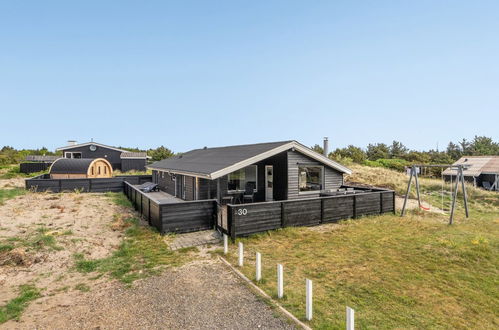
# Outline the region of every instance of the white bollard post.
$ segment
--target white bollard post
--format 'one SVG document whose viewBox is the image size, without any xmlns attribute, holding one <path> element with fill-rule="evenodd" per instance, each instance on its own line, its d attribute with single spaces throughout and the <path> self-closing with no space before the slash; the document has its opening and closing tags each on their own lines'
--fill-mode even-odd
<svg viewBox="0 0 499 330">
<path fill-rule="evenodd" d="M 306 319 L 309 321 L 313 320 L 312 319 L 312 290 L 313 292 L 312 285 L 312 281 L 308 279 L 306 279 Z"/>
<path fill-rule="evenodd" d="M 228 236 L 225 234 L 223 234 L 224 251 L 225 256 L 228 252 Z"/>
<path fill-rule="evenodd" d="M 258 252 L 256 252 L 256 281 L 260 281 L 261 279 L 261 254 Z"/>
<path fill-rule="evenodd" d="M 239 254 L 239 267 L 242 267 L 243 265 L 244 254 L 243 249 L 243 243 L 241 242 L 239 242 L 239 246 L 238 250 Z"/>
<path fill-rule="evenodd" d="M 283 296 L 283 266 L 280 264 L 278 264 L 277 267 L 277 295 L 280 300 Z"/>
<path fill-rule="evenodd" d="M 349 330 L 354 330 L 354 310 L 351 308 L 347 306 L 346 309 L 346 329 Z"/>
</svg>

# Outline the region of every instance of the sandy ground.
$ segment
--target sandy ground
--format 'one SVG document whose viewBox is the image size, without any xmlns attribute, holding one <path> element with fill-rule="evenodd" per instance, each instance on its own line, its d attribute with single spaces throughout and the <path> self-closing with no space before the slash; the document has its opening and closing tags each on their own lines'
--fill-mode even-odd
<svg viewBox="0 0 499 330">
<path fill-rule="evenodd" d="M 422 205 L 427 208 L 429 208 L 428 212 L 432 212 L 442 214 L 444 213 L 441 209 L 430 204 L 426 202 L 422 201 Z M 418 209 L 419 207 L 417 199 L 408 199 L 407 204 L 406 206 L 407 210 Z M 399 211 L 403 208 L 404 199 L 405 198 L 396 196 L 395 201 L 396 210 Z"/>
<path fill-rule="evenodd" d="M 11 179 L 4 179 L 0 180 L 0 189 L 9 188 L 24 188 L 25 186 L 25 179 L 21 178 L 13 178 Z"/>
<path fill-rule="evenodd" d="M 254 329 L 258 328 L 277 329 L 293 328 L 283 317 L 278 315 L 209 252 L 215 247 L 200 246 L 197 260 L 176 269 L 170 269 L 157 276 L 138 281 L 130 288 L 105 276 L 95 279 L 74 270 L 74 253 L 84 253 L 86 260 L 106 257 L 116 250 L 122 238 L 122 231 L 114 227 L 116 215 L 131 216 L 133 211 L 116 205 L 105 194 L 67 193 L 29 193 L 6 201 L 0 208 L 0 244 L 11 244 L 21 245 L 13 250 L 0 252 L 0 307 L 16 296 L 19 285 L 32 284 L 42 289 L 42 297 L 32 301 L 23 313 L 19 321 L 12 320 L 0 325 L 1 329 L 78 329 L 82 328 L 127 329 L 202 329 Z M 54 237 L 57 249 L 39 249 L 21 246 L 41 232 L 41 228 L 49 235 Z M 82 292 L 75 287 L 81 284 L 87 285 L 90 291 Z"/>
<path fill-rule="evenodd" d="M 295 327 L 282 317 L 278 317 L 273 310 L 258 298 L 224 265 L 218 259 L 198 260 L 176 269 L 166 271 L 161 275 L 139 281 L 129 290 L 118 283 L 110 284 L 103 283 L 95 291 L 79 296 L 77 300 L 72 297 L 70 302 L 51 307 L 44 307 L 41 313 L 33 314 L 31 305 L 20 322 L 10 321 L 4 325 L 13 329 L 176 329 L 291 329 Z"/>
<path fill-rule="evenodd" d="M 119 244 L 122 234 L 120 230 L 113 230 L 111 225 L 115 214 L 129 212 L 111 202 L 110 198 L 96 194 L 79 194 L 73 193 L 61 194 L 39 193 L 28 193 L 10 200 L 5 201 L 4 205 L 0 205 L 0 243 L 20 245 L 24 242 L 33 240 L 36 235 L 40 235 L 40 230 L 45 230 L 47 235 L 54 236 L 56 249 L 37 249 L 32 246 L 27 247 L 22 246 L 10 251 L 0 252 L 0 305 L 16 296 L 18 286 L 26 284 L 33 284 L 43 289 L 43 297 L 40 301 L 46 306 L 59 304 L 59 298 L 69 291 L 73 291 L 76 285 L 82 283 L 91 286 L 96 284 L 100 281 L 90 281 L 83 275 L 73 270 L 75 253 L 83 253 L 86 258 L 93 259 L 105 257 L 115 250 Z"/>
</svg>

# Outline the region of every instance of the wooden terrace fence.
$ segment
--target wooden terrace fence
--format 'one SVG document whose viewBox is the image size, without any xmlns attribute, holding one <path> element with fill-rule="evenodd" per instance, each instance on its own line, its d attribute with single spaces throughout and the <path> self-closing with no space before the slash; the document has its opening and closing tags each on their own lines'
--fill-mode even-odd
<svg viewBox="0 0 499 330">
<path fill-rule="evenodd" d="M 234 205 L 227 205 L 227 218 L 226 225 L 219 228 L 225 233 L 229 235 L 234 239 L 239 236 L 244 236 L 265 231 L 291 226 L 312 226 L 324 223 L 336 222 L 342 219 L 356 218 L 367 215 L 383 214 L 389 212 L 395 212 L 395 192 L 391 190 L 371 189 L 371 191 L 342 195 L 293 200 Z"/>
<path fill-rule="evenodd" d="M 141 191 L 129 183 L 125 182 L 124 192 L 135 208 L 144 218 L 162 234 L 169 233 L 182 233 L 203 230 L 213 229 L 217 215 L 217 201 L 212 199 L 208 200 L 172 202 L 162 203 L 149 197 L 148 194 Z"/>
<path fill-rule="evenodd" d="M 119 176 L 108 178 L 95 178 L 61 179 L 51 179 L 49 174 L 43 174 L 24 181 L 26 190 L 33 190 L 38 192 L 47 191 L 56 192 L 73 191 L 78 190 L 84 192 L 123 192 L 124 188 L 124 182 L 128 182 L 132 184 L 141 184 L 152 180 L 152 175 L 141 175 Z"/>
</svg>

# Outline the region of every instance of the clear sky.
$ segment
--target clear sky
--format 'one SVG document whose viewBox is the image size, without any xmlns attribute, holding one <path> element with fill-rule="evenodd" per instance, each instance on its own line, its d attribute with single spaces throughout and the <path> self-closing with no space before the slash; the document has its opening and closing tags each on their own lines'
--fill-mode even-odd
<svg viewBox="0 0 499 330">
<path fill-rule="evenodd" d="M 178 152 L 204 146 L 215 146 L 295 139 L 307 145 L 321 143 L 323 136 L 329 136 L 331 149 L 352 144 L 365 147 L 369 142 L 389 142 L 396 139 L 415 149 L 443 147 L 450 141 L 481 134 L 499 140 L 499 1 L 345 1 L 287 0 L 236 1 L 13 1 L 0 1 L 0 144 L 23 148 L 64 146 L 69 138 L 85 143 L 92 138 L 104 144 L 146 148 L 164 145 Z"/>
</svg>

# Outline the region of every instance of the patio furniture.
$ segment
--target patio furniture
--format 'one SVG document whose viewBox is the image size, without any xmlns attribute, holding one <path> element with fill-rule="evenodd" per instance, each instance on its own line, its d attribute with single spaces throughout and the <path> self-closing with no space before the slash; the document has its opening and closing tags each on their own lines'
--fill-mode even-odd
<svg viewBox="0 0 499 330">
<path fill-rule="evenodd" d="M 222 198 L 221 204 L 223 205 L 232 204 L 234 199 L 234 196 L 228 195 L 223 197 Z"/>
<path fill-rule="evenodd" d="M 245 191 L 243 195 L 243 203 L 245 203 L 248 199 L 252 204 L 254 201 L 254 195 L 255 183 L 253 182 L 247 182 L 245 187 Z"/>
</svg>

